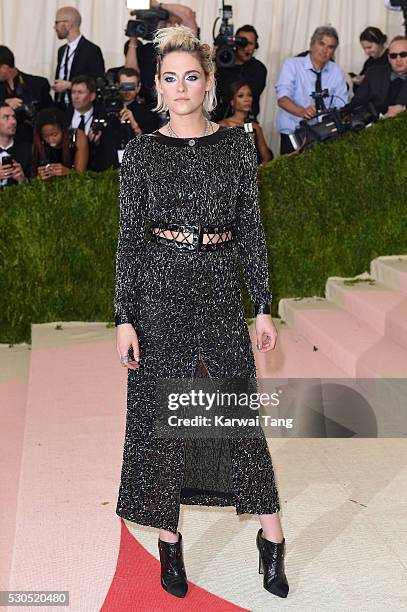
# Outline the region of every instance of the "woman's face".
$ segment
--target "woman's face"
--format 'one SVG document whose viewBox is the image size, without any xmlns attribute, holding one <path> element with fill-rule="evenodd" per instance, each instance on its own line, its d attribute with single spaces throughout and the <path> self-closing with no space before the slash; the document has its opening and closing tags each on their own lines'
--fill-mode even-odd
<svg viewBox="0 0 407 612">
<path fill-rule="evenodd" d="M 174 51 L 165 56 L 161 65 L 161 75 L 158 80 L 156 76 L 156 85 L 171 113 L 184 116 L 192 113 L 202 107 L 203 99 L 206 91 L 210 91 L 212 89 L 214 82 L 213 76 L 206 77 L 203 69 L 197 57 L 192 53 L 181 51 Z"/>
<path fill-rule="evenodd" d="M 363 40 L 362 39 L 361 44 L 361 45 L 363 49 L 367 56 L 375 59 L 382 56 L 383 51 L 383 46 L 376 43 Z"/>
<path fill-rule="evenodd" d="M 247 113 L 251 111 L 252 107 L 253 97 L 251 89 L 247 84 L 238 89 L 233 98 L 232 103 L 234 111 L 239 111 Z"/>
<path fill-rule="evenodd" d="M 55 125 L 47 124 L 42 127 L 41 132 L 42 137 L 46 144 L 47 144 L 51 147 L 56 148 L 62 146 L 63 137 L 63 133 L 59 125 Z"/>
</svg>

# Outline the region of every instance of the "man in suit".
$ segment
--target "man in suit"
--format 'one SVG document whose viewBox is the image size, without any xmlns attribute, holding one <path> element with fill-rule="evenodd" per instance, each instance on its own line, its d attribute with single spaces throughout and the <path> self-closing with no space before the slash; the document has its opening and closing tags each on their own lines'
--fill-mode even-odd
<svg viewBox="0 0 407 612">
<path fill-rule="evenodd" d="M 384 65 L 374 66 L 367 71 L 366 76 L 356 93 L 350 104 L 350 108 L 352 109 L 372 103 L 378 112 L 383 114 L 385 118 L 390 118 L 406 110 L 407 102 L 407 37 L 403 36 L 397 36 L 392 41 L 389 47 L 389 65 Z"/>
<path fill-rule="evenodd" d="M 15 66 L 15 60 L 14 55 L 8 47 L 4 46 L 0 46 L 0 102 L 6 102 L 16 113 L 17 122 L 18 138 L 32 141 L 32 123 L 33 115 L 38 111 L 54 105 L 50 93 L 50 85 L 47 79 L 42 77 L 30 75 L 22 72 Z"/>
<path fill-rule="evenodd" d="M 75 76 L 86 75 L 95 78 L 102 76 L 105 71 L 104 59 L 100 48 L 96 45 L 88 40 L 80 34 L 81 17 L 80 13 L 73 7 L 63 7 L 57 11 L 54 25 L 57 36 L 60 40 L 66 39 L 67 43 L 58 49 L 58 53 L 57 66 L 55 76 L 55 81 L 52 87 L 55 92 L 55 101 L 64 111 L 70 102 L 70 93 L 72 80 Z"/>
<path fill-rule="evenodd" d="M 31 174 L 31 147 L 29 143 L 24 141 L 16 141 L 15 136 L 16 135 L 17 123 L 14 110 L 7 104 L 3 102 L 0 105 L 0 187 L 19 184 L 27 181 Z"/>
</svg>

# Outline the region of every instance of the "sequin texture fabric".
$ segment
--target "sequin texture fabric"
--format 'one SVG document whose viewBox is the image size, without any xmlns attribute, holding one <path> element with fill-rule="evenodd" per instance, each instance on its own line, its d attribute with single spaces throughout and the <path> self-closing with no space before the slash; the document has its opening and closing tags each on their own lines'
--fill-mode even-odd
<svg viewBox="0 0 407 612">
<path fill-rule="evenodd" d="M 221 128 L 213 134 L 195 139 L 178 139 L 157 133 L 138 136 L 127 145 L 121 168 L 120 207 L 120 227 L 116 261 L 115 324 L 132 323 L 138 335 L 141 360 L 139 370 L 128 370 L 127 417 L 120 487 L 116 511 L 119 516 L 137 523 L 166 529 L 176 533 L 181 503 L 214 506 L 235 506 L 237 513 L 271 514 L 280 509 L 271 458 L 265 438 L 225 439 L 168 440 L 154 437 L 156 380 L 168 378 L 191 378 L 201 372 L 210 377 L 254 379 L 257 374 L 243 308 L 240 283 L 240 261 L 255 312 L 263 312 L 271 300 L 268 282 L 266 247 L 258 203 L 256 150 L 252 141 L 240 128 Z M 145 222 L 149 219 L 155 222 L 210 226 L 233 223 L 237 240 L 226 248 L 212 251 L 180 251 L 146 240 Z"/>
</svg>

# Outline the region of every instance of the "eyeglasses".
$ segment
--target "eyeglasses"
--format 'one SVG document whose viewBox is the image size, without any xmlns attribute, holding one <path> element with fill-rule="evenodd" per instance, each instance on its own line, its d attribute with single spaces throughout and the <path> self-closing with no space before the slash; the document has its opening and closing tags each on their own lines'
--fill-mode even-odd
<svg viewBox="0 0 407 612">
<path fill-rule="evenodd" d="M 407 51 L 402 51 L 404 52 L 395 53 L 397 52 L 391 53 L 389 53 L 389 57 L 392 59 L 396 59 L 399 56 L 404 59 L 407 58 Z"/>
<path fill-rule="evenodd" d="M 56 26 L 58 23 L 68 22 L 68 20 L 57 20 L 53 23 L 55 23 Z"/>
</svg>

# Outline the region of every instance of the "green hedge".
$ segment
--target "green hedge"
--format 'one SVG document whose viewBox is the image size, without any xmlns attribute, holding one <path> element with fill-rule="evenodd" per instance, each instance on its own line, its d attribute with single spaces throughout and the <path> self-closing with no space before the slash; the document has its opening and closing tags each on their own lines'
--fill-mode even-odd
<svg viewBox="0 0 407 612">
<path fill-rule="evenodd" d="M 381 255 L 407 253 L 406 191 L 407 165 L 405 158 L 405 144 L 407 140 L 407 115 L 383 122 L 359 134 L 352 134 L 334 143 L 318 146 L 300 156 L 280 158 L 260 169 L 259 180 L 262 212 L 268 243 L 271 285 L 273 291 L 275 313 L 279 298 L 322 294 L 328 275 L 354 275 L 367 269 L 372 258 Z M 118 173 L 112 170 L 98 175 L 90 173 L 44 182 L 35 180 L 28 185 L 0 190 L 0 342 L 30 342 L 30 324 L 59 320 L 113 321 L 114 260 L 118 229 Z"/>
</svg>

